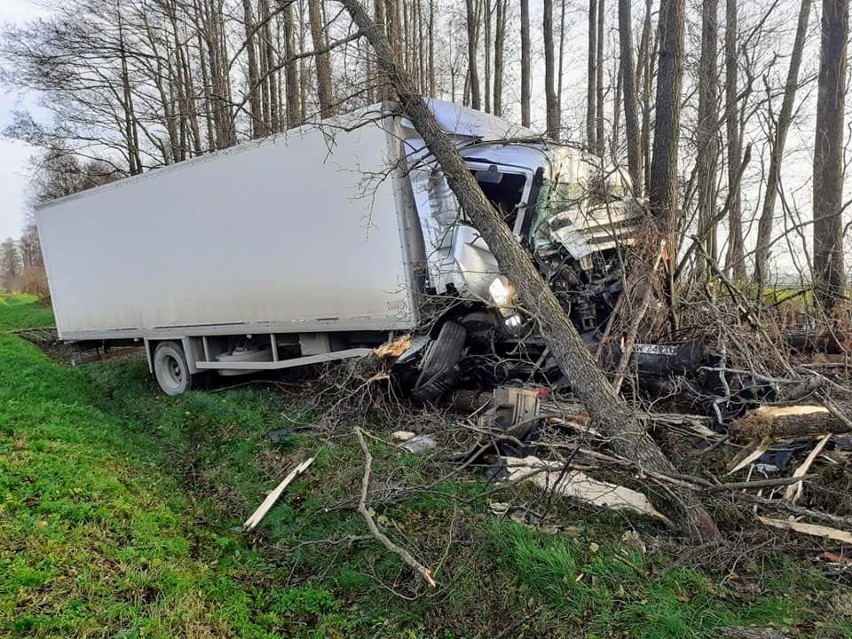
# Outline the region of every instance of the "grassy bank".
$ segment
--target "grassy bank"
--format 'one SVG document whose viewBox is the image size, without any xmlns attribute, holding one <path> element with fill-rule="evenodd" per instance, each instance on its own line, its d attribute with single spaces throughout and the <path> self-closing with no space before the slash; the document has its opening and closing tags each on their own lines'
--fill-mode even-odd
<svg viewBox="0 0 852 639">
<path fill-rule="evenodd" d="M 631 525 L 612 513 L 592 513 L 567 502 L 556 504 L 567 528 L 557 535 L 496 517 L 489 512 L 489 488 L 477 474 L 463 474 L 420 491 L 399 491 L 439 479 L 449 468 L 371 440 L 374 462 L 371 498 L 378 522 L 433 570 L 440 586 L 431 590 L 367 534 L 366 526 L 354 508 L 364 462 L 348 424 L 333 433 L 298 432 L 273 447 L 266 434 L 272 429 L 310 423 L 314 415 L 297 400 L 275 392 L 253 389 L 190 393 L 177 399 L 161 396 L 140 359 L 94 364 L 75 369 L 48 360 L 37 348 L 10 334 L 0 334 L 0 636 L 41 637 L 489 637 L 502 636 L 682 638 L 715 636 L 714 628 L 750 624 L 781 626 L 800 636 L 852 636 L 841 611 L 845 595 L 811 572 L 808 562 L 777 556 L 748 557 L 718 574 L 675 565 L 677 557 L 652 525 L 637 528 L 649 550 L 621 539 Z M 243 536 L 238 526 L 293 464 L 315 453 L 317 460 L 252 536 Z M 0 327 L 7 329 L 46 324 L 50 312 L 19 296 L 0 298 Z"/>
</svg>

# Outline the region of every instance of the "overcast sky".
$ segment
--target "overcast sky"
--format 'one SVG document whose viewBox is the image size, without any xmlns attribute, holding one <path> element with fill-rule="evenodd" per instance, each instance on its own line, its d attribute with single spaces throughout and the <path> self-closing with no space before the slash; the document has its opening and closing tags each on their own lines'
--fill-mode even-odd
<svg viewBox="0 0 852 639">
<path fill-rule="evenodd" d="M 29 158 L 34 151 L 23 144 L 0 137 L 0 241 L 7 236 L 16 237 L 20 235 L 25 207 L 25 194 L 28 178 Z M 0 0 L 0 23 L 21 22 L 36 15 L 37 9 L 33 0 Z M 21 96 L 8 92 L 8 88 L 0 86 L 0 132 L 10 123 L 12 110 L 22 108 Z"/>
</svg>

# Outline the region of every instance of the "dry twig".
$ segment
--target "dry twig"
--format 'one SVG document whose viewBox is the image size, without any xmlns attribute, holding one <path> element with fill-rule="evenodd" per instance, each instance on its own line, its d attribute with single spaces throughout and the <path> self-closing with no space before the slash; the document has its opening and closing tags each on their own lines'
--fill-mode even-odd
<svg viewBox="0 0 852 639">
<path fill-rule="evenodd" d="M 398 555 L 405 563 L 423 577 L 426 582 L 433 588 L 437 585 L 431 574 L 430 570 L 417 561 L 408 551 L 395 544 L 379 529 L 366 505 L 372 461 L 372 457 L 360 428 L 356 426 L 355 430 L 360 446 L 365 456 L 365 468 L 362 480 L 362 484 L 358 510 L 365 519 L 371 534 L 391 552 Z"/>
</svg>

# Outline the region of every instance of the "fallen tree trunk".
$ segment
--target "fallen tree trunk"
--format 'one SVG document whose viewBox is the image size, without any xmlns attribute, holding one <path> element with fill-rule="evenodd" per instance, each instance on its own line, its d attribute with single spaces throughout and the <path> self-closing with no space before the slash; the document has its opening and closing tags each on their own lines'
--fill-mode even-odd
<svg viewBox="0 0 852 639">
<path fill-rule="evenodd" d="M 772 406 L 762 407 L 750 412 L 742 418 L 732 423 L 729 429 L 731 440 L 738 443 L 742 443 L 765 438 L 785 438 L 801 436 L 844 433 L 852 431 L 852 402 L 842 402 L 837 404 L 837 409 L 840 416 L 835 415 L 823 406 L 813 405 L 789 406 Z"/>
<path fill-rule="evenodd" d="M 534 266 L 528 255 L 486 197 L 450 138 L 443 132 L 422 96 L 399 65 L 387 41 L 358 0 L 337 0 L 351 16 L 357 27 L 375 50 L 377 62 L 397 94 L 400 105 L 441 167 L 449 185 L 467 216 L 490 248 L 503 272 L 515 286 L 524 309 L 538 322 L 541 335 L 564 374 L 568 376 L 579 400 L 586 406 L 598 429 L 608 437 L 613 450 L 644 468 L 665 473 L 675 472 L 674 467 L 646 431 L 646 425 L 617 394 L 585 345 L 553 293 Z M 649 496 L 657 507 L 679 525 L 682 530 L 693 538 L 704 540 L 718 538 L 719 532 L 708 512 L 690 491 L 672 489 L 667 494 L 652 492 Z"/>
</svg>

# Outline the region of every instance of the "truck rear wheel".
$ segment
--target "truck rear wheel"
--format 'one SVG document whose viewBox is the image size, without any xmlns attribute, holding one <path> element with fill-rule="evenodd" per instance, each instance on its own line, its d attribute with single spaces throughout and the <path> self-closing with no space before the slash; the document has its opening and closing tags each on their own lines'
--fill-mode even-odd
<svg viewBox="0 0 852 639">
<path fill-rule="evenodd" d="M 413 394 L 414 398 L 420 401 L 429 403 L 437 401 L 454 383 L 459 372 L 457 365 L 460 359 L 464 348 L 467 335 L 466 329 L 457 322 L 448 321 L 442 326 L 438 335 L 428 348 L 421 367 L 421 372 L 415 384 Z"/>
<path fill-rule="evenodd" d="M 157 344 L 153 357 L 153 369 L 156 380 L 165 394 L 172 396 L 179 395 L 198 385 L 199 376 L 190 374 L 189 366 L 182 348 L 177 342 L 165 341 Z"/>
</svg>

